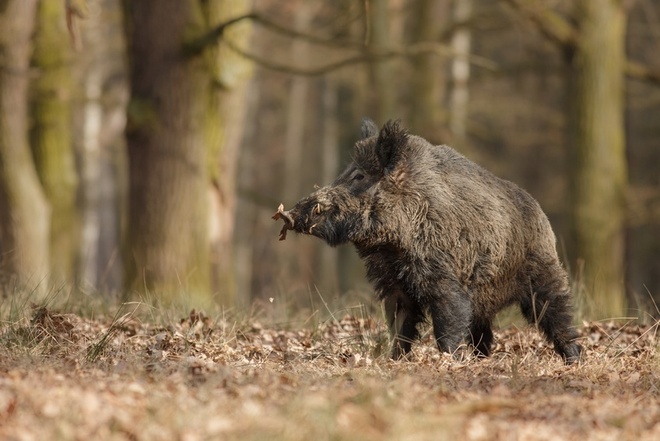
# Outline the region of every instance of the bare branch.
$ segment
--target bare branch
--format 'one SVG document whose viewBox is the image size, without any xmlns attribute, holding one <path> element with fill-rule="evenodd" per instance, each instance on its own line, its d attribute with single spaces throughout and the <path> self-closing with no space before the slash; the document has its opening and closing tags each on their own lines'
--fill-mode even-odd
<svg viewBox="0 0 660 441">
<path fill-rule="evenodd" d="M 534 22 L 545 36 L 564 47 L 576 45 L 579 37 L 578 30 L 567 21 L 560 15 L 543 5 L 537 0 L 506 0 L 506 2 L 519 12 L 527 17 Z M 639 62 L 627 60 L 625 67 L 625 73 L 628 77 L 658 85 L 660 85 L 660 70 L 654 70 Z"/>
<path fill-rule="evenodd" d="M 537 0 L 504 0 L 521 14 L 531 20 L 546 37 L 558 44 L 562 46 L 571 46 L 575 45 L 578 39 L 578 30 L 563 17 Z"/>
<path fill-rule="evenodd" d="M 248 13 L 234 18 L 220 24 L 204 35 L 199 38 L 184 44 L 184 52 L 190 56 L 195 56 L 201 54 L 207 47 L 216 43 L 221 39 L 224 33 L 225 29 L 244 20 L 253 19 L 258 15 L 254 13 Z"/>
<path fill-rule="evenodd" d="M 300 39 L 314 44 L 340 48 L 352 48 L 357 49 L 361 48 L 365 45 L 359 41 L 351 40 L 326 38 L 289 28 L 270 20 L 255 12 L 253 12 L 236 17 L 218 25 L 201 37 L 185 45 L 185 50 L 187 54 L 193 56 L 198 55 L 208 46 L 214 44 L 223 37 L 225 29 L 244 20 L 251 20 L 274 32 L 291 38 Z"/>
<path fill-rule="evenodd" d="M 435 42 L 421 42 L 405 47 L 398 47 L 376 48 L 372 46 L 365 46 L 362 42 L 351 40 L 328 39 L 288 28 L 267 19 L 257 13 L 254 12 L 236 17 L 220 24 L 203 36 L 185 45 L 185 52 L 190 56 L 198 55 L 208 46 L 222 39 L 225 29 L 244 20 L 252 20 L 277 33 L 293 38 L 301 39 L 314 44 L 332 47 L 339 49 L 348 49 L 360 52 L 361 53 L 336 62 L 313 68 L 300 68 L 276 62 L 240 48 L 228 40 L 223 40 L 228 47 L 243 56 L 268 69 L 296 75 L 309 76 L 317 76 L 340 69 L 347 66 L 378 60 L 400 57 L 411 57 L 421 54 L 429 53 L 447 57 L 464 56 L 463 54 L 456 54 L 448 46 Z M 475 55 L 468 55 L 469 62 L 476 66 L 493 71 L 498 69 L 497 65 L 491 60 Z"/>
<path fill-rule="evenodd" d="M 440 56 L 463 56 L 455 53 L 445 45 L 428 42 L 421 42 L 405 47 L 375 49 L 371 47 L 364 48 L 362 54 L 352 56 L 336 62 L 313 68 L 300 68 L 271 61 L 265 58 L 240 48 L 226 39 L 227 46 L 239 54 L 253 61 L 263 67 L 272 70 L 295 75 L 308 76 L 319 76 L 351 65 L 393 58 L 408 57 L 431 53 Z M 497 64 L 486 58 L 470 54 L 467 59 L 474 65 L 492 71 L 498 71 Z"/>
<path fill-rule="evenodd" d="M 655 70 L 651 69 L 647 66 L 639 62 L 628 60 L 627 59 L 625 67 L 625 72 L 628 77 L 631 78 L 648 82 L 656 85 L 660 85 L 660 70 Z"/>
<path fill-rule="evenodd" d="M 300 39 L 314 44 L 332 47 L 343 48 L 348 47 L 357 48 L 364 47 L 365 43 L 360 41 L 347 39 L 327 38 L 318 36 L 305 32 L 289 28 L 270 20 L 259 14 L 254 13 L 252 18 L 255 22 L 260 24 L 268 29 L 280 34 L 291 38 Z"/>
</svg>

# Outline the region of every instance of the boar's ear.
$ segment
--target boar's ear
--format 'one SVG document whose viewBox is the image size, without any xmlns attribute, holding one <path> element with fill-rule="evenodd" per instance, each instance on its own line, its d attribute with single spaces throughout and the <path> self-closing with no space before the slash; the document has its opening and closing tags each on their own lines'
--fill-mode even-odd
<svg viewBox="0 0 660 441">
<path fill-rule="evenodd" d="M 400 126 L 400 122 L 398 120 L 394 121 L 390 120 L 383 127 L 380 131 L 376 148 L 376 153 L 382 167 L 388 169 L 393 169 L 400 157 L 400 153 L 406 145 L 408 135 L 407 131 Z"/>
<path fill-rule="evenodd" d="M 361 132 L 362 140 L 378 134 L 378 128 L 376 124 L 369 118 L 363 118 L 361 125 Z"/>
</svg>

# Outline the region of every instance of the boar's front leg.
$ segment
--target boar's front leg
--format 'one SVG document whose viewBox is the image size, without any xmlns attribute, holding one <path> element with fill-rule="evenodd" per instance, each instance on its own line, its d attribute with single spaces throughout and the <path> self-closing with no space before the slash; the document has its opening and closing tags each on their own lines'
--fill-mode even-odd
<svg viewBox="0 0 660 441">
<path fill-rule="evenodd" d="M 439 283 L 438 291 L 427 296 L 429 300 L 429 311 L 431 318 L 436 343 L 440 351 L 454 354 L 466 336 L 472 317 L 472 309 L 468 296 L 458 283 L 450 281 L 443 281 Z"/>
<path fill-rule="evenodd" d="M 419 335 L 417 325 L 422 322 L 424 318 L 422 310 L 418 304 L 406 297 L 399 289 L 389 295 L 384 300 L 384 307 L 392 341 L 393 342 L 391 356 L 394 359 L 400 359 L 406 356 L 410 352 L 412 343 Z"/>
<path fill-rule="evenodd" d="M 481 318 L 483 319 L 478 320 L 473 317 L 469 332 L 475 355 L 479 357 L 489 357 L 493 340 L 492 324 L 490 320 Z"/>
</svg>

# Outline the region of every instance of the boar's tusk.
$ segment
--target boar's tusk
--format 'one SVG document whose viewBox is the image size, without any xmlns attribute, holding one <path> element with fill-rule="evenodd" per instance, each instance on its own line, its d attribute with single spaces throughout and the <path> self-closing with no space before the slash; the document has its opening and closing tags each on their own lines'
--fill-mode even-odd
<svg viewBox="0 0 660 441">
<path fill-rule="evenodd" d="M 312 232 L 313 228 L 317 226 L 317 224 L 312 224 L 314 225 L 310 226 L 309 230 L 309 234 L 311 235 L 313 234 Z"/>
<path fill-rule="evenodd" d="M 317 214 L 321 214 L 321 210 L 320 203 L 316 203 L 318 204 L 314 207 L 313 213 Z"/>
<path fill-rule="evenodd" d="M 283 204 L 280 204 L 276 213 L 271 217 L 275 220 L 284 219 L 284 225 L 281 230 L 279 234 L 279 241 L 286 240 L 287 230 L 293 230 L 295 222 L 289 211 L 284 211 L 284 207 Z"/>
</svg>

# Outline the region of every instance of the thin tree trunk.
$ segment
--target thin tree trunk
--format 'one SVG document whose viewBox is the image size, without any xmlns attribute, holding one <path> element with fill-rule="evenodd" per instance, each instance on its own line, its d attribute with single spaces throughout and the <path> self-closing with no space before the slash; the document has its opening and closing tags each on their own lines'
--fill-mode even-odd
<svg viewBox="0 0 660 441">
<path fill-rule="evenodd" d="M 122 26 L 122 5 L 115 0 L 94 0 L 98 13 L 90 13 L 81 23 L 80 40 L 84 42 L 84 49 L 75 56 L 77 75 L 84 98 L 78 105 L 76 112 L 79 145 L 77 147 L 80 182 L 79 201 L 81 213 L 81 226 L 80 255 L 78 271 L 79 283 L 85 290 L 99 290 L 105 294 L 116 293 L 122 291 L 122 259 L 119 251 L 121 215 L 125 204 L 127 172 L 124 143 L 124 135 L 126 116 L 127 83 L 125 58 L 126 54 L 126 43 L 121 32 Z"/>
<path fill-rule="evenodd" d="M 293 202 L 298 200 L 305 191 L 303 186 L 305 175 L 308 169 L 303 166 L 306 155 L 305 150 L 305 127 L 310 122 L 308 102 L 311 79 L 300 76 L 293 76 L 290 81 L 290 88 L 288 92 L 286 122 L 284 164 L 284 200 Z M 288 281 L 290 294 L 305 289 L 309 286 L 309 278 L 312 277 L 309 262 L 313 260 L 314 252 L 316 244 L 307 241 L 295 245 L 295 253 L 293 243 L 282 243 L 278 251 L 284 256 L 281 278 Z M 312 19 L 311 2 L 302 0 L 297 7 L 294 23 L 295 29 L 307 29 Z M 293 41 L 291 49 L 292 59 L 299 63 L 304 63 L 308 61 L 310 56 L 310 45 L 305 41 L 299 39 Z M 299 283 L 290 283 L 294 280 Z"/>
<path fill-rule="evenodd" d="M 223 306 L 234 307 L 237 302 L 236 268 L 234 250 L 237 165 L 239 148 L 244 129 L 247 106 L 248 83 L 253 71 L 252 63 L 231 50 L 221 42 L 208 51 L 208 59 L 212 67 L 213 87 L 207 101 L 207 113 L 205 131 L 210 151 L 209 158 L 210 192 L 210 238 L 212 250 L 212 286 L 216 298 Z M 204 7 L 210 27 L 249 12 L 251 5 L 243 0 L 215 0 L 206 2 Z M 241 47 L 249 44 L 252 28 L 247 20 L 224 31 L 223 40 L 230 40 Z"/>
<path fill-rule="evenodd" d="M 76 205 L 76 193 L 78 184 L 72 140 L 72 90 L 71 45 L 66 26 L 64 1 L 43 1 L 38 3 L 33 63 L 37 71 L 32 93 L 32 116 L 34 123 L 32 130 L 32 148 L 38 173 L 46 195 L 52 209 L 50 233 L 51 266 L 50 283 L 56 287 L 66 283 L 74 283 L 79 237 L 79 218 Z"/>
<path fill-rule="evenodd" d="M 370 77 L 372 84 L 370 88 L 373 93 L 370 98 L 371 104 L 371 114 L 378 124 L 384 124 L 387 120 L 396 118 L 401 115 L 394 115 L 395 99 L 394 88 L 392 80 L 392 61 L 380 60 L 370 63 L 369 67 Z M 371 0 L 367 2 L 368 8 L 369 32 L 369 45 L 376 50 L 379 48 L 388 47 L 390 42 L 390 27 L 389 0 Z"/>
<path fill-rule="evenodd" d="M 619 0 L 596 1 L 586 0 L 578 3 L 580 32 L 570 75 L 573 82 L 569 95 L 571 106 L 572 137 L 571 210 L 573 219 L 575 251 L 583 274 L 578 274 L 588 297 L 588 316 L 593 319 L 617 317 L 625 313 L 625 284 L 624 241 L 626 210 L 625 197 L 627 182 L 627 168 L 623 111 L 623 100 L 625 49 L 625 12 Z"/>
<path fill-rule="evenodd" d="M 84 81 L 85 103 L 83 111 L 83 126 L 82 131 L 83 147 L 81 157 L 81 176 L 83 184 L 83 198 L 81 253 L 82 258 L 80 280 L 83 286 L 96 287 L 99 280 L 99 253 L 98 246 L 101 233 L 100 223 L 99 202 L 101 169 L 100 158 L 101 145 L 100 134 L 103 115 L 103 109 L 100 101 L 102 93 L 102 79 L 99 71 L 92 69 L 85 77 Z"/>
<path fill-rule="evenodd" d="M 450 100 L 450 128 L 454 137 L 460 142 L 465 139 L 467 132 L 468 104 L 469 104 L 469 88 L 470 68 L 469 57 L 471 49 L 471 30 L 465 25 L 460 25 L 452 35 L 451 46 L 455 55 L 452 61 L 451 66 L 452 86 Z M 453 11 L 453 19 L 455 24 L 466 23 L 471 16 L 472 12 L 472 0 L 455 0 Z"/>
<path fill-rule="evenodd" d="M 325 185 L 333 181 L 337 174 L 339 167 L 339 130 L 337 122 L 337 91 L 334 79 L 327 77 L 323 82 L 321 99 L 322 119 L 321 159 L 322 175 L 321 182 Z M 319 250 L 319 265 L 320 285 L 328 292 L 335 294 L 339 292 L 338 269 L 338 252 L 336 248 L 323 245 Z"/>
<path fill-rule="evenodd" d="M 3 3 L 2 14 L 0 18 L 0 53 L 2 57 L 2 67 L 0 71 L 0 270 L 6 271 L 23 287 L 45 293 L 49 287 L 46 280 L 49 270 L 49 241 L 50 209 L 40 184 L 30 150 L 28 135 L 28 97 L 29 65 L 37 4 L 35 0 L 8 0 Z"/>
<path fill-rule="evenodd" d="M 254 239 L 258 231 L 259 210 L 254 200 L 250 197 L 242 196 L 237 206 L 236 219 L 241 219 L 236 224 L 236 275 L 237 307 L 242 311 L 247 311 L 253 300 L 253 282 L 255 278 L 254 265 L 255 255 L 259 255 L 259 244 Z M 256 157 L 254 145 L 258 132 L 253 130 L 245 132 L 242 144 L 244 148 L 240 151 L 237 176 L 239 191 L 250 189 L 254 182 L 254 177 L 260 167 Z M 254 120 L 258 114 L 262 89 L 258 87 L 251 87 L 246 98 L 246 103 L 249 110 L 247 117 L 250 120 Z"/>
<path fill-rule="evenodd" d="M 412 132 L 420 134 L 432 142 L 438 144 L 443 142 L 446 137 L 443 129 L 446 125 L 446 115 L 444 103 L 444 98 L 447 78 L 445 62 L 435 54 L 423 54 L 414 58 L 413 63 L 410 126 Z M 433 42 L 438 41 L 441 29 L 446 20 L 449 4 L 448 0 L 419 0 L 416 4 L 413 14 L 411 38 L 413 42 Z"/>
<path fill-rule="evenodd" d="M 291 80 L 288 103 L 285 146 L 284 197 L 290 200 L 296 200 L 300 197 L 302 182 L 302 172 L 304 141 L 304 132 L 308 110 L 306 103 L 308 98 L 310 79 L 300 76 L 294 76 Z M 311 14 L 310 7 L 304 0 L 296 12 L 294 25 L 296 29 L 306 29 L 311 21 Z M 301 62 L 308 60 L 310 53 L 307 41 L 295 40 L 292 44 L 291 52 L 293 61 Z"/>
</svg>

